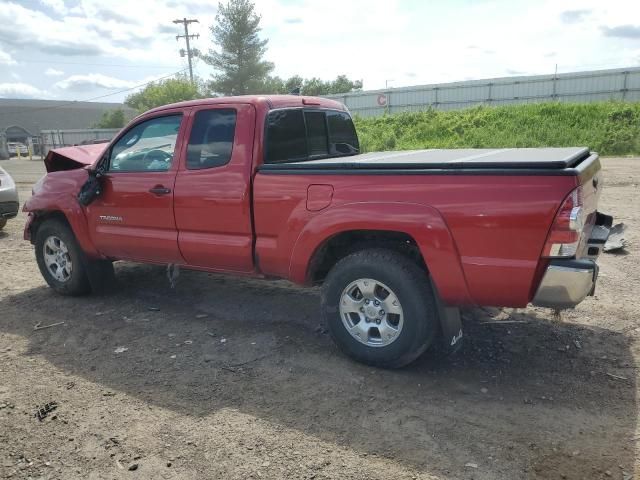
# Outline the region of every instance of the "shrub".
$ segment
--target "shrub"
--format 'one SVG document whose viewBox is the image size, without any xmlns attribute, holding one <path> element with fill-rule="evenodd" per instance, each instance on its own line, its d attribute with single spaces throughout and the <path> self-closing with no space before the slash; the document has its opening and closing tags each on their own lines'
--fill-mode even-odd
<svg viewBox="0 0 640 480">
<path fill-rule="evenodd" d="M 501 106 L 497 107 L 481 106 L 456 111 L 438 111 L 431 109 L 419 112 L 408 112 L 371 118 L 354 117 L 363 151 L 397 150 L 437 148 L 485 148 L 586 146 L 602 155 L 625 155 L 640 154 L 640 103 L 610 101 L 602 103 L 563 103 L 555 102 Z"/>
</svg>

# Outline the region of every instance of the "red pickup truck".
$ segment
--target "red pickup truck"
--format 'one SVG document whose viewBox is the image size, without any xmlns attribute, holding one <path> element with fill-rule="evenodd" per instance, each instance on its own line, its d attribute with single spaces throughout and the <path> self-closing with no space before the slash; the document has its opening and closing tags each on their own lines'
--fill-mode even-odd
<svg viewBox="0 0 640 480">
<path fill-rule="evenodd" d="M 573 307 L 594 291 L 598 270 L 595 260 L 607 238 L 612 218 L 596 211 L 601 185 L 599 156 L 583 148 L 429 150 L 359 154 L 358 139 L 350 115 L 342 104 L 328 99 L 293 96 L 245 96 L 190 101 L 156 108 L 136 118 L 108 144 L 62 148 L 49 152 L 45 160 L 48 174 L 34 186 L 33 195 L 23 207 L 29 213 L 24 237 L 34 243 L 37 261 L 46 282 L 60 294 L 84 294 L 97 287 L 102 279 L 113 273 L 113 260 L 126 260 L 269 278 L 283 278 L 302 285 L 322 285 L 322 311 L 333 338 L 343 351 L 360 361 L 384 367 L 400 367 L 414 360 L 440 336 L 451 347 L 459 346 L 462 330 L 457 308 L 466 305 L 525 307 L 528 303 L 558 309 Z"/>
</svg>

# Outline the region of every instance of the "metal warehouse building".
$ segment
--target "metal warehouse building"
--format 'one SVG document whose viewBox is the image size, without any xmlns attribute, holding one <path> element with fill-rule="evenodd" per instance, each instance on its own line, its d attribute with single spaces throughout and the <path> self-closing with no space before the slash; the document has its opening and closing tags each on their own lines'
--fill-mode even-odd
<svg viewBox="0 0 640 480">
<path fill-rule="evenodd" d="M 43 100 L 19 99 L 0 99 L 0 158 L 7 157 L 6 142 L 18 142 L 26 144 L 33 144 L 37 147 L 40 142 L 43 131 L 60 130 L 87 129 L 93 127 L 101 118 L 105 112 L 119 108 L 124 109 L 127 117 L 133 117 L 136 112 L 132 109 L 122 104 L 116 103 L 78 102 Z"/>
<path fill-rule="evenodd" d="M 365 117 L 408 111 L 416 111 L 432 108 L 440 110 L 448 110 L 466 108 L 478 105 L 500 105 L 549 101 L 572 102 L 594 102 L 611 100 L 632 101 L 640 101 L 640 67 L 544 75 L 509 77 L 417 86 L 358 92 L 327 96 L 345 104 L 352 113 Z"/>
</svg>

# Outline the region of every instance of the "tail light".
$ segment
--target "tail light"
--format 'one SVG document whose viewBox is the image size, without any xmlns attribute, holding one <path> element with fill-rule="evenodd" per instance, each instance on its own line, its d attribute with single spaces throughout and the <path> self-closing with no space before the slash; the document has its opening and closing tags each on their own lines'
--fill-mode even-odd
<svg viewBox="0 0 640 480">
<path fill-rule="evenodd" d="M 582 185 L 571 192 L 564 201 L 559 210 L 555 218 L 550 232 L 543 250 L 543 256 L 548 258 L 561 257 L 571 257 L 575 256 L 583 236 L 587 214 L 584 207 L 584 198 Z"/>
</svg>

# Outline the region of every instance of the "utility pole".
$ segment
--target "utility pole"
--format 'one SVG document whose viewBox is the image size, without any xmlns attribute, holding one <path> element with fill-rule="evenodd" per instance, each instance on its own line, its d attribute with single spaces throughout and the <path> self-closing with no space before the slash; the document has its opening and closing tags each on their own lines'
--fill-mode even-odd
<svg viewBox="0 0 640 480">
<path fill-rule="evenodd" d="M 177 19 L 172 22 L 175 24 L 180 24 L 180 23 L 184 25 L 184 35 L 177 35 L 175 40 L 179 40 L 181 38 L 185 38 L 186 42 L 187 51 L 186 53 L 188 60 L 190 79 L 191 83 L 194 84 L 192 65 L 192 58 L 193 54 L 190 47 L 190 39 L 195 38 L 199 38 L 199 34 L 190 35 L 188 31 L 188 25 L 192 23 L 199 23 L 198 19 L 190 19 L 184 18 L 182 19 Z"/>
</svg>

